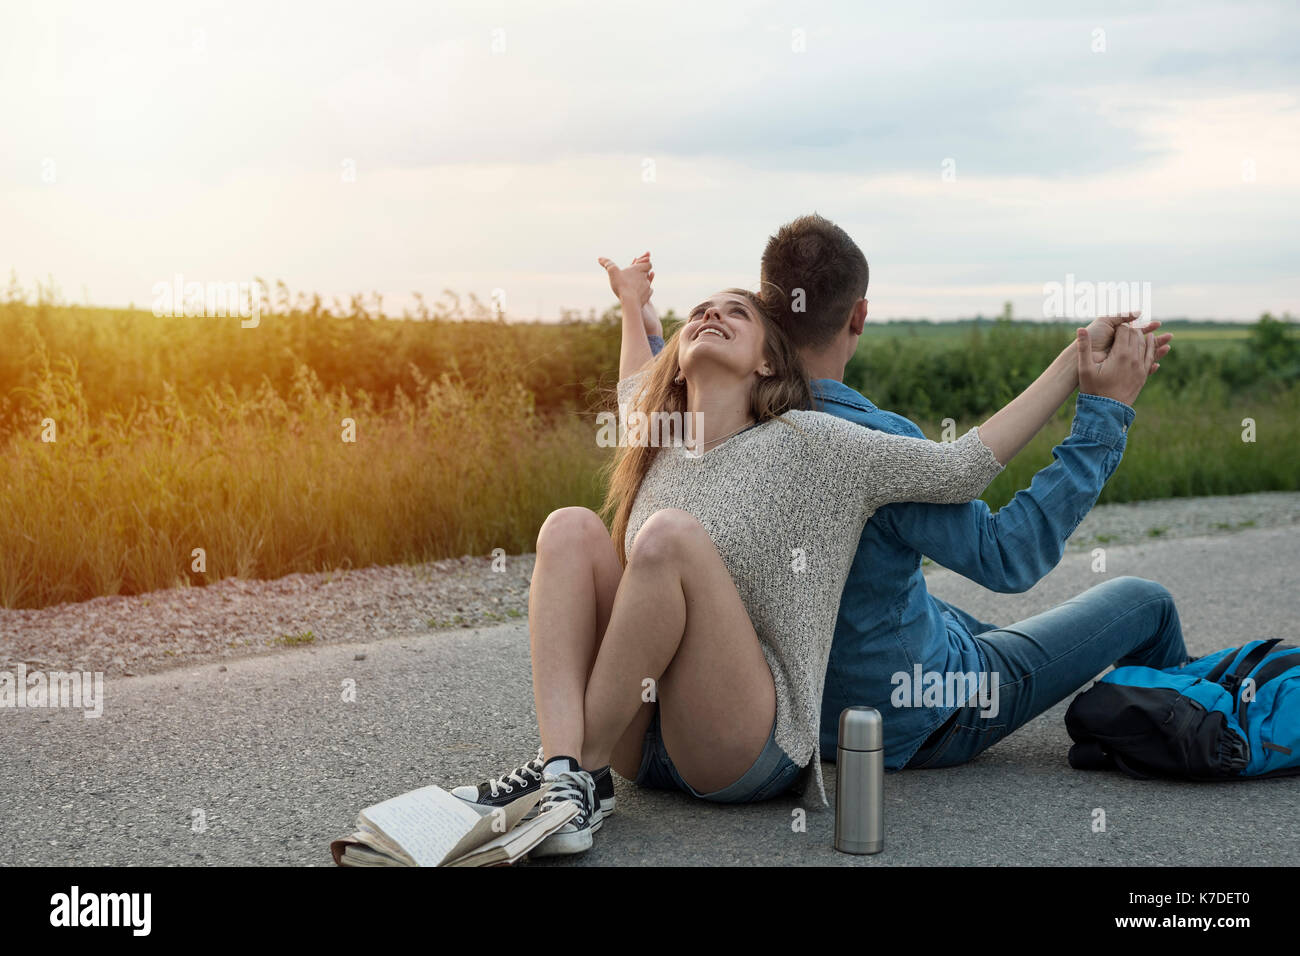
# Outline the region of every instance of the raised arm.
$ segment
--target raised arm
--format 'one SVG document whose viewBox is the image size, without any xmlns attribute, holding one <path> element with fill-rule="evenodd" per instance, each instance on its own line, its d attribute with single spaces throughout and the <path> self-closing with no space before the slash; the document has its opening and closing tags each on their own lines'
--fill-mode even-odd
<svg viewBox="0 0 1300 956">
<path fill-rule="evenodd" d="M 629 267 L 620 269 L 611 259 L 602 257 L 597 260 L 606 271 L 612 290 L 619 300 L 622 310 L 622 332 L 619 373 L 620 380 L 629 378 L 650 362 L 653 356 L 642 311 L 648 305 L 652 292 L 653 269 L 647 252 L 637 258 Z"/>
<path fill-rule="evenodd" d="M 1151 373 L 1158 367 L 1157 359 L 1168 351 L 1169 334 L 1155 337 L 1152 331 L 1139 332 L 1130 324 L 1137 314 L 1107 317 L 1077 331 L 1075 342 L 1065 348 L 1041 375 L 1019 395 L 987 420 L 979 429 L 981 437 L 1002 464 L 1009 462 L 1051 418 L 1076 387 L 1087 393 L 1110 398 L 1131 406 Z M 1100 349 L 1095 341 L 1097 323 L 1108 323 L 1113 333 L 1113 342 Z"/>
</svg>

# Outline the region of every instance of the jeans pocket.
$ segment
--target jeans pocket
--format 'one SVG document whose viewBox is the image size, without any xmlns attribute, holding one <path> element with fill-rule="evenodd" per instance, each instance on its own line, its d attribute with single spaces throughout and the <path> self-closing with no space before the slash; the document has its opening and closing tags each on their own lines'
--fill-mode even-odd
<svg viewBox="0 0 1300 956">
<path fill-rule="evenodd" d="M 970 725 L 957 721 L 925 758 L 915 763 L 916 755 L 906 764 L 909 769 L 935 768 L 955 765 L 967 762 L 1005 736 L 1007 731 L 1007 723 L 991 724 L 983 721 L 978 725 Z"/>
<path fill-rule="evenodd" d="M 935 760 L 943 754 L 955 734 L 956 728 L 954 727 L 943 737 L 929 754 L 918 761 L 916 753 L 907 761 L 907 769 L 923 769 L 933 764 Z"/>
<path fill-rule="evenodd" d="M 918 756 L 925 750 L 925 744 L 907 760 L 906 769 L 922 769 L 932 764 L 935 759 L 942 755 L 955 735 L 958 725 L 955 721 L 944 733 L 942 737 L 934 744 L 927 755 L 918 760 Z"/>
<path fill-rule="evenodd" d="M 958 724 L 934 756 L 926 762 L 926 766 L 938 768 L 956 766 L 970 761 L 1006 736 L 1008 726 L 1004 723 L 985 726 L 974 726 Z"/>
</svg>

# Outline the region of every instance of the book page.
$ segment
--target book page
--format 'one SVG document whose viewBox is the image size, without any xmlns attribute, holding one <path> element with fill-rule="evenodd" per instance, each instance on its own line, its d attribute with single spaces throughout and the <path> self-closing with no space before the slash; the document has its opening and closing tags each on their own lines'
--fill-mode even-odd
<svg viewBox="0 0 1300 956">
<path fill-rule="evenodd" d="M 525 822 L 461 857 L 454 858 L 448 865 L 453 866 L 470 866 L 491 865 L 498 862 L 513 863 L 552 833 L 560 828 L 579 812 L 575 804 L 570 803 L 566 806 L 556 808 Z"/>
<path fill-rule="evenodd" d="M 345 847 L 341 855 L 342 865 L 358 867 L 391 867 L 397 866 L 401 864 L 390 856 L 368 849 L 362 845 L 353 844 Z"/>
<path fill-rule="evenodd" d="M 403 849 L 418 866 L 438 866 L 480 820 L 480 815 L 469 805 L 436 786 L 428 786 L 387 800 L 363 810 L 360 816 L 362 822 L 378 830 Z"/>
<path fill-rule="evenodd" d="M 448 854 L 446 858 L 449 863 L 502 835 L 514 830 L 522 819 L 539 801 L 550 786 L 549 782 L 531 794 L 516 799 L 483 815 L 470 832 L 464 836 Z"/>
</svg>

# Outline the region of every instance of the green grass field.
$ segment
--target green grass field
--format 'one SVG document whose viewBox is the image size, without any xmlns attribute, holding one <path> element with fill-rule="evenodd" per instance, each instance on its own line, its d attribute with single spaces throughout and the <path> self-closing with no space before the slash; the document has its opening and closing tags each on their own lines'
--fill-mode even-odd
<svg viewBox="0 0 1300 956">
<path fill-rule="evenodd" d="M 612 400 L 619 330 L 609 322 L 552 324 L 388 319 L 371 314 L 330 315 L 316 306 L 285 308 L 248 330 L 235 319 L 154 317 L 151 313 L 69 306 L 12 294 L 0 307 L 0 445 L 5 461 L 0 497 L 0 606 L 33 607 L 240 576 L 270 578 L 296 572 L 531 550 L 541 520 L 558 506 L 599 504 L 608 451 L 597 446 L 594 413 Z M 1102 501 L 1296 488 L 1300 351 L 1293 326 L 1276 322 L 1237 327 L 1176 329 L 1175 349 L 1142 397 L 1124 461 Z M 1070 338 L 1070 328 L 1012 323 L 965 323 L 947 327 L 873 325 L 845 378 L 882 406 L 912 417 L 937 439 L 943 417 L 972 425 L 1024 387 Z M 1069 406 L 987 491 L 986 500 L 997 507 L 1028 482 L 1069 427 Z M 1257 441 L 1242 442 L 1242 418 L 1255 419 Z"/>
<path fill-rule="evenodd" d="M 929 345 L 948 348 L 961 346 L 975 328 L 988 332 L 997 326 L 996 320 L 962 320 L 950 322 L 894 321 L 867 322 L 861 342 L 868 345 L 896 340 L 923 342 Z M 1216 348 L 1232 348 L 1247 344 L 1251 340 L 1253 324 L 1242 322 L 1220 322 L 1175 319 L 1163 320 L 1162 331 L 1173 332 L 1179 342 L 1210 346 Z M 1026 322 L 1016 321 L 1017 325 L 1031 329 L 1054 328 L 1069 334 L 1077 326 L 1069 323 Z"/>
</svg>

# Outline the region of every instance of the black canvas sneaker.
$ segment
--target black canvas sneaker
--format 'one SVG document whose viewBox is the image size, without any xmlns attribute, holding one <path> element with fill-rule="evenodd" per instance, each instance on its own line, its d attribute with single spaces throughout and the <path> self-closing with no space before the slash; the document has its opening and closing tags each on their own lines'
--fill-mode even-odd
<svg viewBox="0 0 1300 956">
<path fill-rule="evenodd" d="M 578 813 L 529 852 L 531 857 L 541 857 L 582 853 L 592 846 L 594 833 L 601 828 L 603 817 L 592 774 L 580 768 L 574 759 L 562 757 L 547 762 L 552 769 L 544 774 L 544 781 L 549 787 L 539 803 L 540 815 L 571 805 L 577 805 Z"/>
<path fill-rule="evenodd" d="M 539 746 L 536 758 L 495 778 L 473 785 L 458 786 L 449 791 L 456 797 L 474 806 L 485 815 L 495 809 L 538 790 L 543 782 L 543 767 L 542 750 Z"/>
<path fill-rule="evenodd" d="M 610 765 L 605 766 L 591 772 L 595 787 L 596 798 L 602 815 L 607 817 L 614 812 L 616 801 L 614 787 Z"/>
<path fill-rule="evenodd" d="M 539 747 L 536 758 L 493 779 L 474 785 L 463 785 L 453 788 L 450 792 L 485 814 L 514 800 L 532 793 L 541 788 L 544 763 L 543 750 Z M 596 789 L 596 794 L 603 816 L 614 813 L 616 800 L 610 767 L 607 765 L 591 773 Z M 535 807 L 524 818 L 531 819 L 541 808 Z"/>
</svg>

